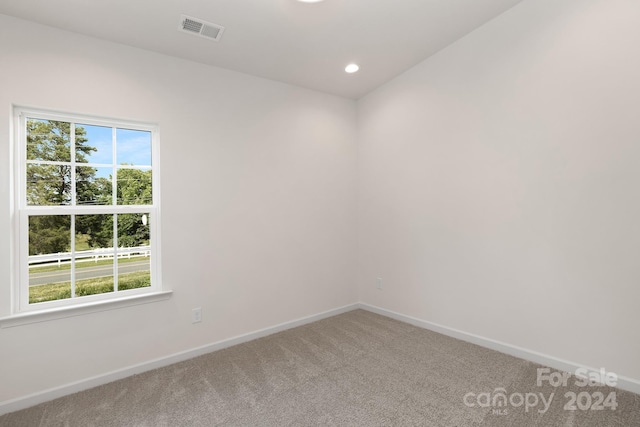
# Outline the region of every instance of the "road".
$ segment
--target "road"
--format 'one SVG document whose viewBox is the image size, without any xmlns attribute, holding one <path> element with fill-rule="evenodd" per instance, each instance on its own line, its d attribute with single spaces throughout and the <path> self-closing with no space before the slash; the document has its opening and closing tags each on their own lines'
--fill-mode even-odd
<svg viewBox="0 0 640 427">
<path fill-rule="evenodd" d="M 29 274 L 29 286 L 35 286 L 70 281 L 70 270 L 56 272 L 46 272 Z M 79 280 L 113 276 L 113 265 L 101 265 L 103 266 L 76 268 L 76 280 Z M 149 259 L 148 260 L 124 263 L 118 265 L 118 273 L 121 274 L 143 271 L 149 271 L 150 267 Z"/>
</svg>

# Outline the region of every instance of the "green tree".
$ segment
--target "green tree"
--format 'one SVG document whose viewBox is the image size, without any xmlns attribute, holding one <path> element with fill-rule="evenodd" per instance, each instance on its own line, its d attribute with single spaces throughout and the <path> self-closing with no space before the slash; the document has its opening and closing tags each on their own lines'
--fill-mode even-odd
<svg viewBox="0 0 640 427">
<path fill-rule="evenodd" d="M 131 169 L 119 168 L 117 172 L 117 200 L 119 205 L 143 205 L 152 204 L 152 170 Z M 118 245 L 122 247 L 131 247 L 149 244 L 149 225 L 143 222 L 143 214 L 120 214 L 118 217 Z M 150 220 L 147 215 L 147 222 Z"/>
<path fill-rule="evenodd" d="M 27 191 L 27 204 L 36 206 L 51 205 L 65 205 L 71 203 L 71 124 L 67 122 L 47 120 L 28 119 L 26 123 L 27 146 L 26 153 L 28 163 L 26 169 Z M 69 250 L 71 235 L 69 216 L 51 215 L 53 216 L 32 216 L 29 222 L 29 255 L 48 253 L 64 252 Z M 75 151 L 76 161 L 82 162 L 86 161 L 86 156 L 97 149 L 87 145 L 86 130 L 81 127 L 75 127 Z M 88 184 L 93 180 L 96 170 L 89 167 L 81 167 L 76 172 L 80 194 L 86 194 Z M 39 162 L 56 162 L 55 164 Z"/>
<path fill-rule="evenodd" d="M 87 244 L 92 248 L 103 247 L 112 247 L 113 243 L 113 215 L 77 215 L 75 225 L 76 234 L 83 234 L 88 236 Z M 82 201 L 77 203 L 88 205 L 112 205 L 112 183 L 111 179 L 99 177 L 91 181 L 84 182 L 85 185 L 81 186 L 77 184 L 76 189 L 78 192 L 77 198 Z"/>
<path fill-rule="evenodd" d="M 75 224 L 76 228 L 76 235 L 85 235 L 88 237 L 87 244 L 92 248 L 98 248 L 113 247 L 113 214 L 94 214 L 92 215 L 76 215 L 76 220 Z"/>
<path fill-rule="evenodd" d="M 66 215 L 51 215 L 47 216 L 31 216 L 29 219 L 29 255 L 34 255 L 51 253 L 66 252 L 70 251 L 70 216 Z"/>
<path fill-rule="evenodd" d="M 43 120 L 28 119 L 26 124 L 27 130 L 27 160 L 34 161 L 58 162 L 58 164 L 29 163 L 26 170 L 27 186 L 27 204 L 32 205 L 65 205 L 71 203 L 71 124 L 67 122 Z M 86 130 L 79 125 L 75 130 L 75 157 L 77 162 L 86 162 L 86 156 L 97 149 L 87 145 Z M 79 185 L 79 194 L 84 194 L 87 183 L 91 183 L 97 169 L 88 167 L 80 167 L 76 172 L 76 180 Z"/>
<path fill-rule="evenodd" d="M 150 218 L 145 214 L 118 214 L 118 247 L 133 247 L 137 246 L 148 245 L 150 240 L 149 225 Z M 143 219 L 146 215 L 147 219 L 147 225 Z"/>
<path fill-rule="evenodd" d="M 119 205 L 145 205 L 152 204 L 152 170 L 129 169 L 119 168 L 117 172 L 117 200 Z"/>
</svg>

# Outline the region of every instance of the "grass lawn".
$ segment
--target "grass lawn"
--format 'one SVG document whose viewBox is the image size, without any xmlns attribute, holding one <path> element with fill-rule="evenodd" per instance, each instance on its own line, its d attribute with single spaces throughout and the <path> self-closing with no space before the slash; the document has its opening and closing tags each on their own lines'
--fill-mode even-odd
<svg viewBox="0 0 640 427">
<path fill-rule="evenodd" d="M 69 263 L 59 265 L 55 264 L 49 264 L 45 266 L 28 268 L 30 273 L 54 272 L 61 271 L 70 270 L 71 263 Z M 80 261 L 76 261 L 76 269 L 92 267 L 104 265 L 113 265 L 113 258 L 108 258 L 106 259 L 100 259 L 96 261 L 92 260 Z M 129 258 L 125 257 L 118 258 L 118 264 L 141 261 L 149 258 L 148 257 L 138 256 Z"/>
<path fill-rule="evenodd" d="M 35 286 L 29 287 L 29 303 L 34 303 L 71 298 L 71 282 L 62 282 L 53 284 Z M 80 280 L 76 282 L 76 296 L 84 296 L 112 292 L 114 287 L 113 282 L 113 277 L 102 277 L 98 278 Z M 137 272 L 125 274 L 118 276 L 118 291 L 145 287 L 150 286 L 150 275 L 148 271 Z M 89 263 L 91 266 L 96 264 Z"/>
</svg>

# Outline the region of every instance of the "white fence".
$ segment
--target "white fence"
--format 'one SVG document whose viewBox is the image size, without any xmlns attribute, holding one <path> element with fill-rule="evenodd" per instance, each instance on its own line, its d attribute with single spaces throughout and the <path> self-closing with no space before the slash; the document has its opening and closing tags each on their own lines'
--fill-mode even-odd
<svg viewBox="0 0 640 427">
<path fill-rule="evenodd" d="M 116 252 L 119 258 L 146 257 L 150 256 L 150 246 L 137 246 L 139 247 L 119 248 L 114 252 L 114 248 L 101 248 L 90 250 L 75 252 L 75 259 L 79 261 L 89 261 L 93 260 L 97 262 L 99 259 L 108 258 L 112 258 Z M 71 262 L 72 256 L 72 252 L 62 252 L 53 254 L 33 255 L 28 257 L 28 262 L 30 267 L 38 266 L 43 264 L 56 263 L 59 265 Z"/>
</svg>

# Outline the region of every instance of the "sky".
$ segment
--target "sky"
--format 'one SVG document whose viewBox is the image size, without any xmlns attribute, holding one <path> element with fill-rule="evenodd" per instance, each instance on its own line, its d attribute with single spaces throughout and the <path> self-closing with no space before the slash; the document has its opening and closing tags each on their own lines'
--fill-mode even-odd
<svg viewBox="0 0 640 427">
<path fill-rule="evenodd" d="M 123 129 L 118 128 L 116 131 L 116 156 L 115 163 L 119 165 L 124 164 L 148 167 L 152 165 L 151 152 L 151 133 L 146 131 Z M 80 124 L 76 124 L 86 130 L 87 145 L 94 147 L 98 150 L 93 152 L 86 156 L 88 162 L 98 169 L 96 177 L 108 177 L 112 172 L 112 167 L 100 167 L 97 165 L 103 165 L 105 166 L 114 164 L 113 153 L 113 147 L 112 128 L 99 126 Z"/>
</svg>

